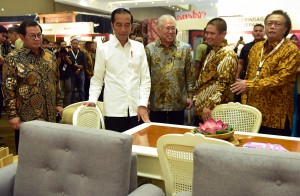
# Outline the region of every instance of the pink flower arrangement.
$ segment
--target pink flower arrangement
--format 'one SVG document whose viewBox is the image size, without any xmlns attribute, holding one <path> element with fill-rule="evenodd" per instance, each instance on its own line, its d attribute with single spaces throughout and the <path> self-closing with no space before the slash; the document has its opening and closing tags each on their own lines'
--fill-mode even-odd
<svg viewBox="0 0 300 196">
<path fill-rule="evenodd" d="M 233 128 L 227 124 L 220 120 L 216 121 L 212 118 L 210 118 L 210 119 L 206 121 L 202 124 L 203 123 L 199 123 L 199 127 L 193 129 L 193 133 L 210 134 L 220 134 L 227 133 L 233 130 Z"/>
</svg>

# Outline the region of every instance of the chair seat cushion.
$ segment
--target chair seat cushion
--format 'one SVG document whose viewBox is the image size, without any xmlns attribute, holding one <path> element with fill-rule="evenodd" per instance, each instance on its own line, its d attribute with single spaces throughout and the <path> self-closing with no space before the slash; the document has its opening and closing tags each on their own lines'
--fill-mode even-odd
<svg viewBox="0 0 300 196">
<path fill-rule="evenodd" d="M 115 196 L 127 195 L 129 188 L 131 156 L 132 138 L 128 135 L 111 131 L 104 130 L 99 132 L 91 128 L 83 128 L 69 125 L 34 121 L 30 122 L 22 123 L 20 134 L 19 161 L 16 176 L 14 191 L 15 195 L 54 195 L 63 194 L 75 196 L 102 195 Z"/>
</svg>

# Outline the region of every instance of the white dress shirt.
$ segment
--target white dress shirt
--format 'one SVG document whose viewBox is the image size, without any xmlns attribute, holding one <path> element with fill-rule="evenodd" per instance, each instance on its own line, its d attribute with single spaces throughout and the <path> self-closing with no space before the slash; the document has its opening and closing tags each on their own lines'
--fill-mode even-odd
<svg viewBox="0 0 300 196">
<path fill-rule="evenodd" d="M 143 44 L 136 41 L 130 40 L 123 47 L 116 37 L 114 35 L 112 39 L 100 45 L 97 49 L 94 71 L 94 75 L 91 79 L 89 94 L 89 100 L 96 103 L 101 92 L 103 82 L 105 83 L 104 96 L 104 115 L 110 117 L 126 117 L 128 114 L 128 108 L 130 116 L 137 116 L 138 106 L 143 106 L 147 107 L 151 86 L 151 82 L 148 64 Z"/>
</svg>

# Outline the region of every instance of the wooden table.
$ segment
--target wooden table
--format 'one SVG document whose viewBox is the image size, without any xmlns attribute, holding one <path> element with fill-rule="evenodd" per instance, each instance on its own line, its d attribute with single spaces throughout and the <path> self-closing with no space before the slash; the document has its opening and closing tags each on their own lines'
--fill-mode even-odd
<svg viewBox="0 0 300 196">
<path fill-rule="evenodd" d="M 158 123 L 145 123 L 129 130 L 124 132 L 133 136 L 133 146 L 132 151 L 138 154 L 138 175 L 141 176 L 154 179 L 163 180 L 163 178 L 158 158 L 156 147 L 156 143 L 159 137 L 166 134 L 183 134 L 189 131 L 195 127 Z M 260 142 L 276 144 L 280 144 L 289 151 L 294 152 L 300 152 L 300 138 L 281 136 L 254 133 L 240 132 L 236 131 L 235 136 L 239 141 L 238 146 L 243 146 L 247 142 Z"/>
</svg>

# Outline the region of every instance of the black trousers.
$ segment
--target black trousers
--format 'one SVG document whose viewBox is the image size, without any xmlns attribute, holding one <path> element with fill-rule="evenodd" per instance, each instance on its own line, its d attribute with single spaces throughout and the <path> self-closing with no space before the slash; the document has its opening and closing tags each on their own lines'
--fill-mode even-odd
<svg viewBox="0 0 300 196">
<path fill-rule="evenodd" d="M 291 132 L 289 119 L 286 117 L 284 129 L 279 129 L 263 126 L 260 127 L 259 133 L 268 134 L 276 135 L 287 136 L 291 136 Z"/>
<path fill-rule="evenodd" d="M 200 118 L 198 115 L 194 115 L 194 126 L 199 127 L 199 123 L 203 123 L 202 124 L 205 122 L 201 119 Z"/>
<path fill-rule="evenodd" d="M 141 124 L 142 124 L 143 121 L 142 120 L 138 121 L 138 117 L 137 116 L 117 117 L 109 117 L 105 116 L 104 118 L 105 124 L 105 129 L 114 131 L 119 132 L 123 132 L 128 130 L 132 128 Z"/>
<path fill-rule="evenodd" d="M 150 121 L 153 122 L 166 123 L 182 125 L 184 124 L 184 111 L 150 111 Z"/>
</svg>

